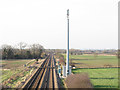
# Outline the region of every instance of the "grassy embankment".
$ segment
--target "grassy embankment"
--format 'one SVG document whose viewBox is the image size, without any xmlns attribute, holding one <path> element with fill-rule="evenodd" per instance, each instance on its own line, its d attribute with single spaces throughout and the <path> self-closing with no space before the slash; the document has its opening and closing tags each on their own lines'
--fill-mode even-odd
<svg viewBox="0 0 120 90">
<path fill-rule="evenodd" d="M 6 86 L 8 86 L 14 88 L 20 84 L 20 82 L 25 80 L 27 75 L 30 75 L 33 70 L 33 67 L 32 69 L 28 68 L 29 66 L 35 62 L 36 61 L 30 60 L 2 60 L 1 62 L 0 60 L 0 64 L 2 64 L 2 69 L 0 69 L 1 73 L 2 71 L 2 76 L 0 76 L 0 83 L 1 83 Z M 26 64 L 26 67 L 23 66 Z"/>
</svg>

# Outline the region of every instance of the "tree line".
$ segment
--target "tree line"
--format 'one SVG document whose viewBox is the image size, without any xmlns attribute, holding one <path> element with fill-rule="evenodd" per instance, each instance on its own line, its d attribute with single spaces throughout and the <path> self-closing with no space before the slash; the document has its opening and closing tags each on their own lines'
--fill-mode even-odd
<svg viewBox="0 0 120 90">
<path fill-rule="evenodd" d="M 35 44 L 29 45 L 23 42 L 18 43 L 16 46 L 7 45 L 7 44 L 1 46 L 0 52 L 2 53 L 2 59 L 35 59 L 44 58 L 45 57 L 44 48 L 43 46 L 39 44 Z"/>
<path fill-rule="evenodd" d="M 118 54 L 118 50 L 116 49 L 109 49 L 97 50 L 99 49 L 94 50 L 90 49 L 92 50 L 89 49 L 87 50 L 75 49 L 69 49 L 69 54 L 72 55 L 76 55 L 89 54 L 103 54 L 116 55 Z M 46 49 L 45 51 L 49 53 L 50 52 L 59 53 L 66 54 L 66 49 Z"/>
</svg>

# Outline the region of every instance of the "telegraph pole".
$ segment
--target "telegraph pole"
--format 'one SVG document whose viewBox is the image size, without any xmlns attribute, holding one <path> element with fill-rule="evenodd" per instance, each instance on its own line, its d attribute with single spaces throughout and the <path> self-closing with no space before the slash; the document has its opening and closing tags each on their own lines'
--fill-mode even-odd
<svg viewBox="0 0 120 90">
<path fill-rule="evenodd" d="M 67 11 L 67 21 L 68 25 L 67 32 L 67 49 L 66 62 L 66 76 L 69 75 L 69 8 Z"/>
</svg>

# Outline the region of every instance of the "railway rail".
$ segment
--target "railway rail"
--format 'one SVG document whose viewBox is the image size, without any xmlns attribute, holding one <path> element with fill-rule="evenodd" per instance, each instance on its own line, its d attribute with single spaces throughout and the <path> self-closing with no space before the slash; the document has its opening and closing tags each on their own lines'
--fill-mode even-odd
<svg viewBox="0 0 120 90">
<path fill-rule="evenodd" d="M 53 90 L 56 88 L 60 88 L 61 87 L 59 81 L 59 77 L 57 73 L 56 64 L 56 62 L 54 57 L 52 54 L 48 56 L 38 69 L 32 77 L 24 84 L 22 88 L 27 89 L 34 89 L 38 90 L 36 89 L 49 88 L 53 88 Z"/>
</svg>

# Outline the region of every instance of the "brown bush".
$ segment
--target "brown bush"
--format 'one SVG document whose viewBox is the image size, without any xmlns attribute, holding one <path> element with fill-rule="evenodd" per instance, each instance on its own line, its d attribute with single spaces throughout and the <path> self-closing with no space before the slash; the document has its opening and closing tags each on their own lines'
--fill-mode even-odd
<svg viewBox="0 0 120 90">
<path fill-rule="evenodd" d="M 80 73 L 82 74 L 74 74 L 68 75 L 65 81 L 65 82 L 67 86 L 67 88 L 91 88 L 91 90 L 92 90 L 93 87 L 88 76 L 88 74 L 84 73 Z"/>
</svg>

